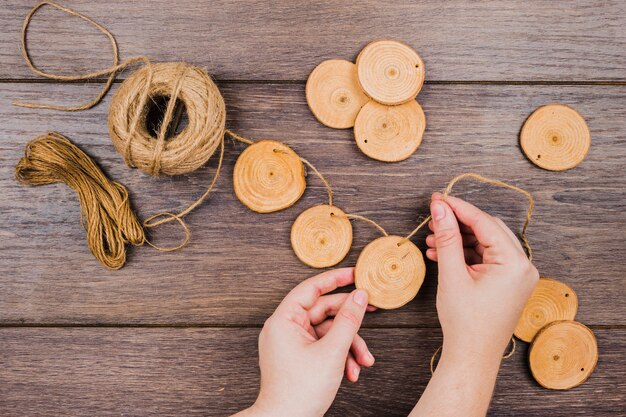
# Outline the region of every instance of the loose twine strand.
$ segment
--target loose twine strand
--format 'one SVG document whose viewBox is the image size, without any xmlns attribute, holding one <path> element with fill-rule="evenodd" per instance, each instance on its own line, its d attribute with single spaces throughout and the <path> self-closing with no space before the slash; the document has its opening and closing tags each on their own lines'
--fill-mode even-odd
<svg viewBox="0 0 626 417">
<path fill-rule="evenodd" d="M 131 65 L 140 62 L 149 63 L 148 58 L 144 56 L 130 58 L 121 63 L 119 60 L 119 49 L 116 40 L 110 31 L 100 24 L 88 17 L 82 14 L 53 2 L 47 1 L 43 1 L 32 8 L 24 20 L 21 31 L 21 53 L 29 68 L 35 73 L 41 76 L 51 79 L 65 81 L 76 81 L 92 79 L 101 76 L 108 75 L 107 81 L 97 96 L 91 101 L 82 105 L 72 106 L 64 106 L 53 104 L 23 102 L 19 101 L 13 102 L 13 105 L 23 107 L 39 109 L 49 109 L 67 111 L 79 111 L 89 109 L 93 107 L 100 102 L 110 89 L 118 72 Z M 28 28 L 33 17 L 39 9 L 47 5 L 64 12 L 77 17 L 89 23 L 95 27 L 108 38 L 113 52 L 113 62 L 110 67 L 88 73 L 75 75 L 69 75 L 49 73 L 38 68 L 33 62 L 30 56 L 27 43 L 27 34 Z"/>
</svg>

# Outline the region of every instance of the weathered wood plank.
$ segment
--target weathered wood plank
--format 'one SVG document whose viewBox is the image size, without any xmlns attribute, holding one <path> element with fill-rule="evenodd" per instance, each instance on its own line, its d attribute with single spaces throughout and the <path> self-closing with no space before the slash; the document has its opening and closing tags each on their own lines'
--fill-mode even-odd
<svg viewBox="0 0 626 417">
<path fill-rule="evenodd" d="M 258 390 L 257 346 L 256 340 L 259 329 L 95 328 L 0 328 L 0 409 L 3 415 L 19 416 L 81 415 L 192 415 L 215 416 L 227 415 L 252 403 Z M 513 357 L 503 363 L 490 412 L 492 416 L 560 416 L 589 415 L 591 408 L 594 415 L 618 415 L 623 408 L 626 388 L 626 361 L 623 352 L 626 347 L 626 329 L 596 329 L 600 354 L 597 369 L 585 384 L 569 391 L 560 392 L 543 389 L 536 384 L 526 368 L 526 344 Z M 378 360 L 374 367 L 363 371 L 359 384 L 344 383 L 328 416 L 406 416 L 419 397 L 430 377 L 429 358 L 440 342 L 440 332 L 436 329 L 368 329 L 361 332 Z"/>
<path fill-rule="evenodd" d="M 347 3 L 322 1 L 217 1 L 205 4 L 194 0 L 141 2 L 120 0 L 87 3 L 76 0 L 67 0 L 62 3 L 88 15 L 109 28 L 118 40 L 123 57 L 146 55 L 157 61 L 183 60 L 204 66 L 218 79 L 247 79 L 304 80 L 320 61 L 331 58 L 354 59 L 364 44 L 381 37 L 398 38 L 415 47 L 425 60 L 428 80 L 626 80 L 626 2 L 601 0 L 501 2 L 497 1 L 477 2 L 465 0 L 443 4 L 435 0 L 412 2 L 393 0 L 382 4 L 374 0 Z M 34 57 L 44 68 L 59 72 L 84 71 L 109 66 L 110 49 L 104 36 L 84 22 L 63 15 L 51 9 L 43 9 L 33 22 L 29 40 Z M 36 78 L 27 68 L 19 53 L 19 31 L 25 16 L 35 1 L 5 1 L 0 21 L 0 78 Z"/>
<path fill-rule="evenodd" d="M 414 156 L 398 164 L 386 164 L 368 159 L 357 150 L 350 130 L 340 131 L 321 126 L 308 111 L 302 85 L 264 85 L 222 84 L 229 110 L 229 124 L 234 130 L 257 139 L 276 138 L 283 140 L 321 169 L 336 190 L 336 204 L 349 211 L 371 216 L 394 234 L 406 234 L 426 212 L 430 193 L 443 187 L 457 173 L 472 171 L 511 182 L 530 190 L 536 198 L 536 212 L 529 234 L 540 273 L 566 281 L 579 293 L 579 319 L 586 324 L 623 325 L 625 306 L 614 301 L 626 298 L 624 253 L 626 222 L 626 136 L 626 86 L 481 86 L 427 85 L 419 97 L 425 111 L 428 125 L 423 144 Z M 107 271 L 88 253 L 74 193 L 62 185 L 29 188 L 15 183 L 13 169 L 29 139 L 49 129 L 62 131 L 93 156 L 111 177 L 129 186 L 136 209 L 144 216 L 164 209 L 180 207 L 200 195 L 212 175 L 214 163 L 192 175 L 154 179 L 125 166 L 109 141 L 106 125 L 107 101 L 91 111 L 71 114 L 11 107 L 10 100 L 42 97 L 76 102 L 97 87 L 76 85 L 4 84 L 0 112 L 4 132 L 0 146 L 0 237 L 0 321 L 7 323 L 96 323 L 261 324 L 292 286 L 316 271 L 301 264 L 291 250 L 289 240 L 290 224 L 304 208 L 326 201 L 324 189 L 313 175 L 303 199 L 289 210 L 266 215 L 254 214 L 237 201 L 232 190 L 232 166 L 243 145 L 228 142 L 224 171 L 210 200 L 187 217 L 193 236 L 189 245 L 176 253 L 160 253 L 148 247 L 131 248 L 128 265 L 119 271 Z M 541 170 L 526 160 L 519 148 L 517 135 L 525 118 L 537 105 L 560 101 L 576 107 L 590 124 L 593 144 L 586 160 L 577 168 L 560 174 Z M 429 262 L 426 283 L 415 301 L 400 310 L 370 315 L 366 326 L 397 325 L 437 326 L 435 307 L 436 267 Z M 506 191 L 459 184 L 459 193 L 519 229 L 526 210 L 524 198 Z M 353 265 L 362 246 L 379 234 L 367 224 L 355 223 L 354 247 L 342 266 Z M 178 234 L 174 226 L 157 231 L 159 237 Z M 423 249 L 426 232 L 420 232 L 415 242 Z"/>
</svg>

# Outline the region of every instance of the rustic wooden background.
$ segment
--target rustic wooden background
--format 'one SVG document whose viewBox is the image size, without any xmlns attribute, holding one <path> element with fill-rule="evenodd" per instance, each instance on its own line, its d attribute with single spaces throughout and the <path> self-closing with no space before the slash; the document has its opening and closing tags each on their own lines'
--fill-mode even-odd
<svg viewBox="0 0 626 417">
<path fill-rule="evenodd" d="M 592 328 L 598 339 L 600 354 L 596 371 L 584 385 L 566 392 L 543 390 L 531 378 L 526 362 L 527 344 L 503 364 L 490 413 L 495 416 L 562 415 L 625 415 L 626 380 L 626 262 L 626 1 L 511 2 L 363 1 L 354 4 L 326 1 L 97 1 L 67 0 L 63 2 L 103 24 L 117 36 L 123 58 L 144 53 L 156 61 L 184 60 L 207 68 L 216 78 L 227 102 L 229 127 L 248 137 L 281 139 L 318 167 L 333 185 L 339 207 L 375 218 L 391 232 L 404 235 L 427 210 L 428 197 L 459 172 L 474 171 L 524 187 L 534 194 L 538 208 L 529 231 L 540 273 L 568 282 L 580 296 L 579 320 Z M 111 94 L 95 109 L 74 114 L 12 107 L 14 99 L 78 103 L 95 94 L 103 81 L 64 84 L 41 79 L 29 72 L 19 53 L 19 28 L 34 1 L 4 0 L 0 18 L 0 213 L 0 414 L 15 416 L 83 415 L 226 415 L 253 403 L 258 386 L 256 339 L 261 325 L 292 286 L 316 272 L 300 263 L 289 247 L 290 224 L 303 209 L 325 201 L 324 189 L 314 176 L 303 198 L 291 209 L 267 215 L 254 214 L 237 201 L 232 191 L 232 167 L 243 145 L 228 141 L 223 173 L 210 200 L 187 217 L 193 235 L 189 245 L 176 253 L 160 253 L 148 247 L 130 248 L 127 265 L 120 271 L 106 271 L 88 252 L 74 193 L 63 185 L 26 188 L 12 178 L 26 141 L 50 129 L 65 134 L 95 158 L 110 176 L 128 186 L 140 215 L 183 206 L 203 192 L 215 168 L 214 162 L 190 175 L 155 179 L 126 167 L 108 139 L 106 120 Z M 364 44 L 380 37 L 398 38 L 415 47 L 426 63 L 426 83 L 418 98 L 426 113 L 428 125 L 422 147 L 406 161 L 389 165 L 371 160 L 357 150 L 350 130 L 331 130 L 318 123 L 307 108 L 304 92 L 305 78 L 320 61 L 330 58 L 354 59 Z M 378 361 L 355 385 L 344 383 L 329 416 L 403 416 L 413 407 L 429 378 L 428 359 L 442 340 L 435 309 L 436 265 L 429 263 L 426 281 L 417 298 L 403 309 L 369 315 L 362 331 Z M 538 106 L 556 101 L 576 107 L 590 125 L 593 143 L 587 159 L 575 169 L 560 174 L 541 170 L 525 159 L 518 145 L 518 133 L 525 118 Z M 71 73 L 109 66 L 110 55 L 106 39 L 86 23 L 44 8 L 32 23 L 29 40 L 35 62 L 50 71 Z M 468 184 L 459 188 L 462 195 L 519 229 L 526 201 L 510 192 Z M 341 266 L 353 265 L 361 248 L 377 234 L 369 225 L 356 223 L 353 249 Z M 178 230 L 172 225 L 156 232 L 160 243 L 176 239 Z M 414 240 L 423 248 L 424 232 Z"/>
</svg>

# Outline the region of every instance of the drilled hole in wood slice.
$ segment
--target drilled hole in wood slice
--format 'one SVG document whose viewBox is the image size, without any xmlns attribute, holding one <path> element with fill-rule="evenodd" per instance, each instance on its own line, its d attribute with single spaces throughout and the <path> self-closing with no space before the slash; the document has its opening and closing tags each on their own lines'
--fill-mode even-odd
<svg viewBox="0 0 626 417">
<path fill-rule="evenodd" d="M 590 329 L 580 323 L 573 321 L 558 321 L 547 325 L 538 333 L 530 347 L 529 360 L 531 371 L 535 379 L 541 386 L 551 389 L 569 389 L 579 385 L 586 380 L 595 368 L 598 356 L 597 342 L 593 333 Z"/>
<path fill-rule="evenodd" d="M 356 61 L 358 80 L 365 93 L 374 100 L 387 105 L 395 105 L 404 103 L 415 98 L 423 86 L 425 72 L 423 62 L 417 53 L 409 46 L 401 42 L 390 40 L 378 40 L 367 45 L 360 53 Z"/>
<path fill-rule="evenodd" d="M 233 175 L 234 191 L 239 200 L 253 211 L 264 213 L 273 212 L 287 208 L 294 204 L 303 195 L 306 185 L 303 165 L 297 154 L 287 146 L 279 142 L 268 140 L 264 140 L 255 143 L 246 148 L 239 157 L 236 162 Z"/>
<path fill-rule="evenodd" d="M 589 128 L 580 114 L 568 106 L 557 104 L 553 104 L 541 107 L 531 114 L 524 124 L 520 133 L 520 144 L 525 155 L 536 165 L 547 170 L 560 171 L 569 169 L 574 167 L 584 160 L 589 150 L 591 143 L 591 138 Z"/>
<path fill-rule="evenodd" d="M 417 101 L 413 100 L 397 106 L 388 106 L 372 101 L 367 103 L 358 114 L 354 129 L 355 138 L 357 145 L 362 152 L 371 158 L 386 162 L 397 162 L 405 159 L 414 153 L 421 144 L 426 125 L 425 114 Z"/>
<path fill-rule="evenodd" d="M 319 205 L 310 208 L 301 213 L 292 225 L 291 234 L 291 243 L 296 256 L 304 263 L 315 268 L 323 268 L 333 266 L 342 261 L 349 251 L 352 243 L 352 226 L 344 212 L 335 206 Z"/>
<path fill-rule="evenodd" d="M 567 285 L 559 281 L 550 278 L 542 277 L 539 281 L 531 296 L 527 302 L 521 315 L 514 332 L 516 337 L 526 342 L 531 342 L 539 330 L 546 325 L 554 321 L 567 320 L 574 320 L 577 312 L 578 304 L 576 293 Z"/>
<path fill-rule="evenodd" d="M 339 129 L 353 127 L 357 115 L 362 106 L 367 102 L 368 98 L 362 90 L 358 82 L 356 74 L 356 66 L 352 62 L 334 59 L 325 61 L 319 64 L 308 77 L 306 85 L 306 97 L 309 107 L 316 118 L 323 124 L 330 127 Z"/>
<path fill-rule="evenodd" d="M 423 282 L 425 274 L 425 266 L 422 254 L 418 248 L 411 242 L 399 236 L 385 236 L 370 242 L 362 251 L 357 261 L 355 269 L 355 283 L 356 287 L 367 291 L 369 295 L 369 304 L 385 309 L 393 309 L 401 307 L 413 299 L 417 294 Z"/>
</svg>

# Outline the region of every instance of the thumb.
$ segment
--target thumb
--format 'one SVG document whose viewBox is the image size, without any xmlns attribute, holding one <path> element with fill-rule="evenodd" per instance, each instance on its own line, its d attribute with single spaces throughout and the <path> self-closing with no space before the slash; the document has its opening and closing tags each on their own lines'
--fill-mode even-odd
<svg viewBox="0 0 626 417">
<path fill-rule="evenodd" d="M 339 349 L 344 358 L 348 353 L 351 345 L 355 336 L 360 328 L 368 303 L 368 294 L 365 290 L 357 289 L 350 294 L 337 314 L 334 319 L 331 327 L 326 335 L 322 338 L 321 342 L 329 346 L 332 350 Z"/>
<path fill-rule="evenodd" d="M 435 239 L 435 244 L 437 252 L 439 275 L 445 277 L 458 276 L 466 270 L 462 239 L 458 223 L 453 211 L 449 205 L 442 200 L 437 199 L 432 201 L 430 206 L 432 218 L 432 222 Z"/>
</svg>

